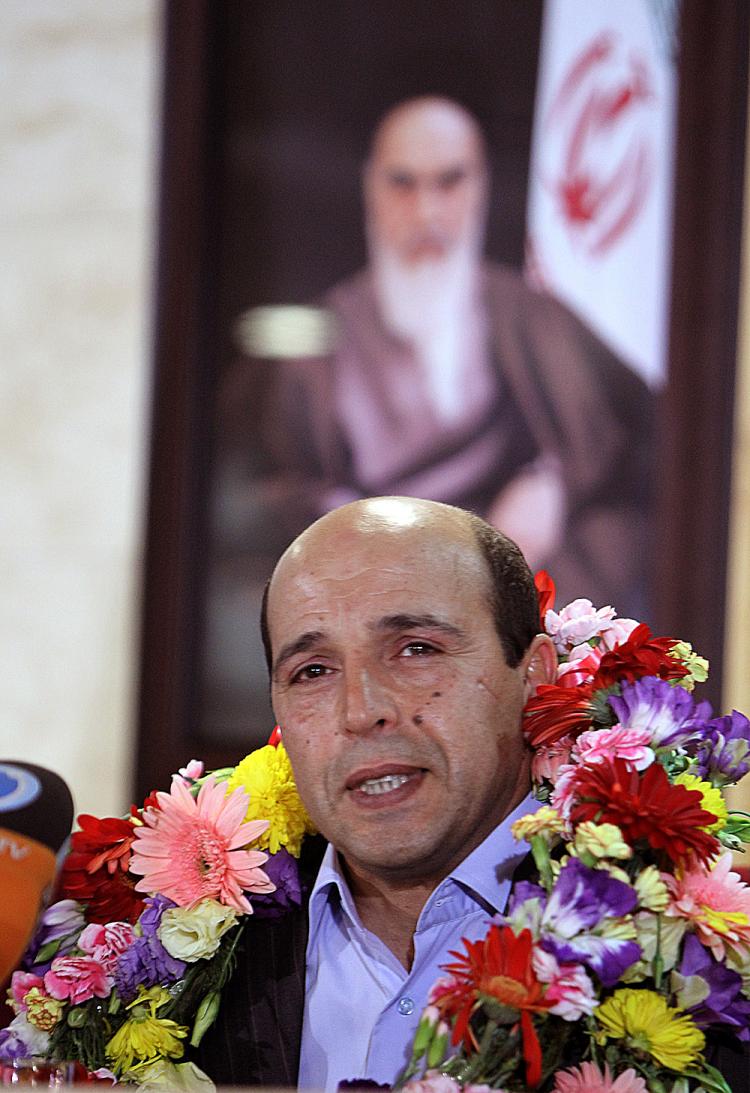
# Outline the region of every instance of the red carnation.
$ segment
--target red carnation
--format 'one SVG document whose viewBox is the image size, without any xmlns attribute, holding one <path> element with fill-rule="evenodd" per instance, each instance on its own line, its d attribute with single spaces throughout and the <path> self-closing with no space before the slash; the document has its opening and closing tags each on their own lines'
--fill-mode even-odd
<svg viewBox="0 0 750 1093">
<path fill-rule="evenodd" d="M 593 683 L 594 689 L 606 688 L 624 680 L 632 682 L 647 676 L 655 676 L 667 681 L 680 679 L 690 673 L 688 669 L 680 660 L 668 655 L 676 643 L 674 638 L 653 638 L 650 628 L 642 622 L 632 632 L 627 640 L 602 656 Z"/>
<path fill-rule="evenodd" d="M 618 825 L 630 847 L 642 839 L 655 851 L 664 851 L 674 864 L 693 856 L 703 862 L 713 857 L 719 848 L 718 839 L 701 829 L 716 822 L 717 817 L 702 807 L 702 793 L 679 785 L 672 785 L 663 767 L 654 761 L 642 774 L 630 768 L 626 760 L 616 759 L 581 767 L 569 789 L 578 802 L 572 809 L 570 819 L 574 825 L 587 820 Z"/>
<path fill-rule="evenodd" d="M 544 1012 L 554 1003 L 545 1000 L 545 985 L 537 979 L 532 966 L 533 941 L 530 931 L 525 929 L 517 936 L 510 927 L 492 924 L 485 938 L 475 943 L 462 938 L 467 953 L 450 952 L 457 962 L 444 966 L 453 978 L 455 986 L 441 992 L 434 1002 L 445 1019 L 456 1017 L 452 1035 L 454 1046 L 463 1040 L 467 1051 L 480 1050 L 470 1023 L 474 1011 L 481 1006 L 482 996 L 490 997 L 506 1006 L 519 1011 L 527 1085 L 533 1089 L 541 1079 L 542 1050 L 531 1017 L 531 1012 Z"/>
<path fill-rule="evenodd" d="M 83 813 L 77 818 L 81 829 L 71 836 L 72 848 L 63 865 L 60 897 L 73 899 L 86 905 L 88 921 L 95 923 L 107 923 L 113 921 L 127 921 L 135 923 L 144 905 L 143 898 L 134 891 L 135 879 L 130 877 L 128 870 L 134 836 L 134 826 L 127 820 L 111 817 L 100 819 Z"/>
</svg>

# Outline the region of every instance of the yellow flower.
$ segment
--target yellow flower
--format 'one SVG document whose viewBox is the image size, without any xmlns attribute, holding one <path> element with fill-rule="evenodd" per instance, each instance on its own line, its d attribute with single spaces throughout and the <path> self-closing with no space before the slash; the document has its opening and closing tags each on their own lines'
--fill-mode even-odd
<svg viewBox="0 0 750 1093">
<path fill-rule="evenodd" d="M 618 990 L 597 1009 L 594 1015 L 602 1028 L 600 1042 L 612 1038 L 624 1040 L 629 1048 L 649 1054 L 658 1064 L 680 1073 L 697 1061 L 705 1045 L 705 1036 L 695 1025 L 690 1017 L 677 1008 L 669 1007 L 662 996 L 652 991 L 624 988 Z"/>
<path fill-rule="evenodd" d="M 575 850 L 579 855 L 588 854 L 595 859 L 607 858 L 626 859 L 632 857 L 632 848 L 624 841 L 620 828 L 611 823 L 597 824 L 591 821 L 585 821 L 578 825 L 575 832 Z"/>
<path fill-rule="evenodd" d="M 631 880 L 627 872 L 613 862 L 604 860 L 594 867 L 606 872 L 615 879 L 620 881 L 625 884 L 631 885 Z"/>
<path fill-rule="evenodd" d="M 678 640 L 671 648 L 669 656 L 682 662 L 688 670 L 688 675 L 676 681 L 678 685 L 691 692 L 694 690 L 695 683 L 704 682 L 708 679 L 709 669 L 709 664 L 708 660 L 695 653 L 690 643 Z"/>
<path fill-rule="evenodd" d="M 229 792 L 240 786 L 246 790 L 250 799 L 246 817 L 247 821 L 259 819 L 269 820 L 269 829 L 255 841 L 254 846 L 276 853 L 281 846 L 294 856 L 299 856 L 303 835 L 315 831 L 297 791 L 291 766 L 283 744 L 279 743 L 276 747 L 267 745 L 254 751 L 239 763 L 226 783 Z"/>
<path fill-rule="evenodd" d="M 193 907 L 176 907 L 166 909 L 163 913 L 158 931 L 159 940 L 170 955 L 185 962 L 192 962 L 212 956 L 218 949 L 223 935 L 237 924 L 237 913 L 234 908 L 225 906 L 212 899 L 204 899 Z"/>
<path fill-rule="evenodd" d="M 60 1019 L 64 1006 L 63 1002 L 49 996 L 38 987 L 32 987 L 25 995 L 23 1001 L 27 1008 L 27 1020 L 38 1029 L 48 1032 L 54 1028 Z"/>
<path fill-rule="evenodd" d="M 557 810 L 551 806 L 543 805 L 536 812 L 525 815 L 514 822 L 511 829 L 514 838 L 519 841 L 523 840 L 530 841 L 532 837 L 541 835 L 549 842 L 555 834 L 565 831 L 565 824 Z"/>
<path fill-rule="evenodd" d="M 713 786 L 709 782 L 701 780 L 698 776 L 687 773 L 683 773 L 674 778 L 674 784 L 682 785 L 689 790 L 699 790 L 702 795 L 701 807 L 718 817 L 715 822 L 701 829 L 710 833 L 716 833 L 722 830 L 728 820 L 728 811 L 720 789 Z"/>
<path fill-rule="evenodd" d="M 633 884 L 638 896 L 640 906 L 647 910 L 655 912 L 663 912 L 669 904 L 669 895 L 667 887 L 661 877 L 658 869 L 654 865 L 649 865 L 637 874 Z"/>
<path fill-rule="evenodd" d="M 180 1041 L 188 1034 L 189 1029 L 171 1020 L 158 1018 L 155 1012 L 170 999 L 169 993 L 162 987 L 154 987 L 147 989 L 140 986 L 137 998 L 126 1007 L 132 1013 L 106 1045 L 105 1050 L 114 1070 L 120 1075 L 132 1069 L 135 1062 L 154 1060 L 161 1056 L 169 1058 L 180 1058 L 184 1052 L 184 1046 Z"/>
<path fill-rule="evenodd" d="M 604 918 L 597 931 L 597 935 L 613 940 L 627 941 L 636 939 L 637 934 L 635 924 L 633 920 L 630 916 L 626 916 L 619 918 Z"/>
</svg>

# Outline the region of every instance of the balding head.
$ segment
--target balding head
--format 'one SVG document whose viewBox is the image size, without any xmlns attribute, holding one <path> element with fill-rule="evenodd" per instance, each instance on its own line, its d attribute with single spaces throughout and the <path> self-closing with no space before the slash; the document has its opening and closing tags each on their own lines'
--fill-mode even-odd
<svg viewBox="0 0 750 1093">
<path fill-rule="evenodd" d="M 499 564 L 510 599 L 521 603 L 520 586 L 525 587 L 525 618 L 510 643 L 528 647 L 517 663 L 511 664 L 496 626 L 488 564 L 475 520 L 465 512 L 443 505 L 404 498 L 383 498 L 355 503 L 334 511 L 307 530 L 285 553 L 272 578 L 268 600 L 268 627 L 273 643 L 272 700 L 300 793 L 314 823 L 345 858 L 356 896 L 375 880 L 398 891 L 415 887 L 419 906 L 429 890 L 476 847 L 528 792 L 530 755 L 521 728 L 523 706 L 539 684 L 554 680 L 557 659 L 549 637 L 535 634 L 538 618 L 532 580 L 515 546 L 494 536 L 505 560 Z M 500 591 L 504 627 L 510 603 Z"/>
<path fill-rule="evenodd" d="M 454 151 L 461 148 L 477 163 L 485 166 L 484 138 L 478 122 L 472 114 L 457 102 L 442 96 L 419 96 L 399 103 L 384 114 L 373 132 L 369 162 L 383 162 L 392 156 L 407 155 L 426 157 L 435 154 L 435 145 Z"/>
<path fill-rule="evenodd" d="M 483 138 L 478 123 L 463 107 L 447 98 L 427 96 L 402 102 L 387 113 L 374 132 L 371 152 L 365 171 L 365 200 L 370 241 L 377 246 L 388 248 L 404 263 L 411 264 L 444 257 L 461 243 L 477 243 L 482 236 L 487 194 L 487 169 Z"/>
<path fill-rule="evenodd" d="M 475 564 L 466 566 L 465 581 L 481 583 L 508 665 L 517 665 L 539 629 L 538 603 L 532 575 L 520 551 L 514 543 L 480 518 L 454 506 L 415 498 L 384 497 L 352 502 L 323 516 L 299 536 L 280 559 L 264 595 L 261 619 L 261 628 L 269 671 L 273 662 L 272 643 L 273 637 L 269 621 L 269 601 L 286 595 L 285 589 L 294 584 L 291 577 L 309 570 L 318 559 L 339 558 L 343 567 L 374 552 L 387 562 L 388 555 L 398 556 L 406 543 L 417 544 L 424 559 L 455 548 Z"/>
</svg>

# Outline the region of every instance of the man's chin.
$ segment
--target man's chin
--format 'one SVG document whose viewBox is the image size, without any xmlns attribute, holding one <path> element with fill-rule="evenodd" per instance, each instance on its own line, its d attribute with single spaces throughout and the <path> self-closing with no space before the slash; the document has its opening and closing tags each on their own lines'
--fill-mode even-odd
<svg viewBox="0 0 750 1093">
<path fill-rule="evenodd" d="M 340 851 L 349 871 L 355 878 L 379 880 L 396 887 L 403 886 L 412 887 L 422 884 L 434 886 L 442 880 L 457 862 L 446 860 L 445 845 L 442 839 L 439 845 L 410 842 L 407 837 L 398 841 L 384 840 L 377 844 L 371 843 L 359 845 L 352 844 Z"/>
</svg>

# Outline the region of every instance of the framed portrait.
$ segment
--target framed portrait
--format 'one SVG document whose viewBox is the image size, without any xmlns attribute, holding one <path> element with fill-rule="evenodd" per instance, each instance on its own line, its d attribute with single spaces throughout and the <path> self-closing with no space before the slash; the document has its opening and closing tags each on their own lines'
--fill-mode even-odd
<svg viewBox="0 0 750 1093">
<path fill-rule="evenodd" d="M 166 55 L 155 321 L 155 377 L 143 613 L 137 792 L 146 792 L 194 754 L 219 767 L 263 742 L 274 726 L 258 618 L 266 582 L 278 556 L 311 519 L 339 501 L 370 493 L 411 492 L 463 504 L 485 514 L 533 474 L 555 476 L 534 421 L 524 421 L 524 380 L 504 380 L 483 399 L 495 415 L 487 420 L 466 402 L 463 422 L 448 421 L 438 458 L 414 441 L 430 414 L 441 416 L 439 383 L 431 384 L 433 403 L 414 403 L 407 423 L 382 436 L 368 420 L 346 416 L 346 405 L 373 404 L 360 379 L 330 379 L 326 365 L 350 319 L 359 335 L 367 321 L 367 299 L 346 294 L 375 260 L 366 193 L 381 118 L 404 102 L 429 97 L 457 102 L 475 121 L 487 178 L 481 221 L 483 259 L 509 272 L 508 291 L 525 300 L 520 274 L 527 262 L 527 198 L 544 6 L 540 0 L 476 0 L 466 7 L 439 0 L 306 4 L 293 0 L 172 0 L 166 4 Z M 636 559 L 647 573 L 639 586 L 648 621 L 659 631 L 684 635 L 719 664 L 722 634 L 745 119 L 748 13 L 741 2 L 724 5 L 685 4 L 677 23 L 679 46 L 668 382 L 648 399 L 655 426 L 648 439 L 636 429 L 612 464 L 647 465 L 653 472 L 647 497 L 634 488 L 621 533 L 610 532 L 606 553 L 614 586 Z M 502 416 L 505 472 L 489 503 L 475 474 L 454 494 L 441 485 L 469 462 L 457 438 L 462 425 L 478 451 L 498 445 L 497 417 Z M 582 595 L 588 595 L 597 561 L 589 549 L 602 527 L 600 512 L 560 533 Z M 636 521 L 645 529 L 648 563 L 636 548 L 613 549 L 616 534 L 627 536 Z M 630 380 L 613 371 L 608 382 L 612 403 L 630 399 Z M 565 360 L 568 318 L 549 312 L 561 360 Z M 448 323 L 434 350 L 437 358 L 452 335 Z M 582 438 L 577 458 L 584 470 L 591 457 Z M 389 181 L 407 188 L 409 177 Z"/>
</svg>

